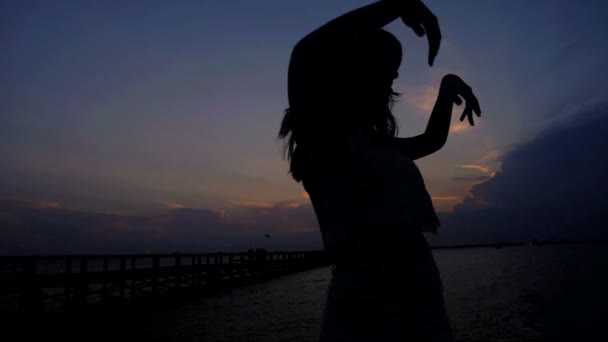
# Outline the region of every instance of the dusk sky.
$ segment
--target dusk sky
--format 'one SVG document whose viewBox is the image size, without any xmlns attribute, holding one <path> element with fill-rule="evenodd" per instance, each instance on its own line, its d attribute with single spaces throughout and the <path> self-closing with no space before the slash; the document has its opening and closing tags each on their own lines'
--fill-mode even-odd
<svg viewBox="0 0 608 342">
<path fill-rule="evenodd" d="M 99 251 L 236 248 L 258 243 L 265 232 L 274 232 L 273 248 L 318 248 L 319 237 L 313 212 L 302 186 L 291 179 L 277 133 L 287 101 L 287 68 L 292 47 L 303 36 L 333 18 L 371 1 L 340 0 L 180 1 L 13 1 L 0 1 L 0 230 L 0 254 L 26 252 L 61 252 L 78 239 L 84 247 Z M 445 243 L 476 242 L 530 237 L 524 234 L 509 234 L 509 225 L 540 225 L 539 211 L 547 218 L 584 202 L 574 216 L 596 223 L 601 213 L 593 208 L 605 207 L 607 163 L 608 123 L 608 93 L 604 85 L 608 76 L 607 1 L 513 0 L 444 1 L 424 1 L 437 16 L 444 36 L 434 68 L 426 65 L 427 43 L 398 21 L 387 27 L 403 43 L 404 57 L 394 89 L 402 94 L 393 110 L 400 123 L 400 137 L 423 133 L 442 77 L 450 72 L 459 75 L 474 89 L 483 111 L 474 128 L 458 121 L 462 108 L 456 107 L 448 144 L 439 152 L 417 162 L 442 221 L 440 235 L 446 230 Z M 544 227 L 538 237 L 570 237 L 568 231 Z M 464 237 L 462 225 L 480 229 Z M 589 231 L 588 237 L 608 236 L 605 226 L 602 233 Z M 156 242 L 140 246 L 143 236 Z M 503 215 L 487 214 L 489 210 L 504 210 Z M 60 233 L 49 233 L 48 222 Z M 105 241 L 104 248 L 88 240 Z M 520 208 L 526 200 L 535 205 Z"/>
</svg>

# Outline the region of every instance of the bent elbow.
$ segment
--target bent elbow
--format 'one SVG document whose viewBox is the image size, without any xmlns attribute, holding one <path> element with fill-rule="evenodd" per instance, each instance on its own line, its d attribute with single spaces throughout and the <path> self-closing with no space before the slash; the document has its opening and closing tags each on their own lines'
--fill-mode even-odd
<svg viewBox="0 0 608 342">
<path fill-rule="evenodd" d="M 435 144 L 435 146 L 433 148 L 433 153 L 438 151 L 442 149 L 445 145 L 447 141 L 447 139 L 445 139 Z"/>
<path fill-rule="evenodd" d="M 438 139 L 434 139 L 430 141 L 427 145 L 427 155 L 430 154 L 434 153 L 438 151 L 443 148 L 447 141 L 447 139 L 443 139 L 442 138 Z"/>
</svg>

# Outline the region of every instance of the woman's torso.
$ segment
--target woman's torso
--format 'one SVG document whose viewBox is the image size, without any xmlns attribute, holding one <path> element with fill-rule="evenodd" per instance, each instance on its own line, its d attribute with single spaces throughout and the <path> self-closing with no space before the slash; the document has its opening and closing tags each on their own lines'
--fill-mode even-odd
<svg viewBox="0 0 608 342">
<path fill-rule="evenodd" d="M 350 259 L 353 255 L 364 260 L 372 256 L 383 258 L 396 259 L 400 261 L 420 259 L 427 260 L 430 256 L 429 249 L 421 231 L 436 231 L 438 221 L 421 175 L 414 162 L 402 154 L 392 144 L 379 142 L 366 135 L 349 135 L 344 138 L 341 151 L 333 157 L 317 158 L 311 152 L 307 161 L 311 164 L 303 178 L 303 184 L 310 196 L 321 230 L 325 248 L 333 257 Z"/>
</svg>

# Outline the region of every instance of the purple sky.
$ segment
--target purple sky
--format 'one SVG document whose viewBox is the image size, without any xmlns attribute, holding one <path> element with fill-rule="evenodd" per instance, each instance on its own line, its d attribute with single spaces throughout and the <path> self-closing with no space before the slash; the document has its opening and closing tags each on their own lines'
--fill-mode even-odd
<svg viewBox="0 0 608 342">
<path fill-rule="evenodd" d="M 286 102 L 286 71 L 292 46 L 304 35 L 334 17 L 370 1 L 307 0 L 279 1 L 156 1 L 136 2 L 102 1 L 13 1 L 0 1 L 0 222 L 5 228 L 0 235 L 0 252 L 66 251 L 74 239 L 108 239 L 107 250 L 233 248 L 270 242 L 257 239 L 266 231 L 275 232 L 272 248 L 318 247 L 316 221 L 301 185 L 289 178 L 279 143 L 275 139 Z M 403 42 L 404 58 L 395 89 L 403 94 L 395 108 L 402 137 L 422 133 L 443 74 L 457 73 L 475 89 L 484 113 L 473 129 L 455 120 L 445 149 L 418 162 L 437 209 L 444 213 L 445 242 L 481 241 L 519 237 L 497 226 L 495 216 L 477 225 L 497 228 L 490 235 L 458 234 L 464 215 L 493 208 L 512 209 L 530 198 L 540 170 L 547 183 L 534 211 L 508 216 L 512 225 L 523 225 L 520 218 L 551 210 L 564 212 L 548 202 L 566 188 L 572 201 L 590 197 L 598 207 L 604 198 L 589 193 L 606 189 L 598 166 L 606 165 L 606 136 L 599 131 L 594 145 L 585 143 L 590 130 L 602 130 L 592 123 L 606 123 L 608 96 L 604 84 L 608 69 L 607 21 L 608 5 L 605 1 L 524 0 L 425 1 L 438 17 L 445 37 L 434 68 L 426 66 L 427 43 L 397 22 L 387 27 Z M 584 152 L 564 148 L 549 132 L 560 131 Z M 594 180 L 593 186 L 570 187 L 572 174 L 579 176 L 577 182 Z M 152 241 L 144 247 L 124 241 L 142 236 Z M 567 236 L 567 231 L 544 229 L 541 236 Z M 49 221 L 63 233 L 47 237 Z M 194 238 L 207 241 L 197 245 L 180 244 Z M 92 215 L 83 222 L 71 217 L 76 215 Z M 82 248 L 105 250 L 85 243 Z M 548 150 L 536 146 L 546 140 Z"/>
</svg>

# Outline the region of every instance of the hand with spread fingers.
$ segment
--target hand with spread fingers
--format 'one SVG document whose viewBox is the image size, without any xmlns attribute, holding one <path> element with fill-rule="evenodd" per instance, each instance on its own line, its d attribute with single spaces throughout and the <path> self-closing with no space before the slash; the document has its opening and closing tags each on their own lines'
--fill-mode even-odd
<svg viewBox="0 0 608 342">
<path fill-rule="evenodd" d="M 453 74 L 449 74 L 443 77 L 441 85 L 441 90 L 445 92 L 449 97 L 453 98 L 453 102 L 458 105 L 462 105 L 463 99 L 465 102 L 465 108 L 459 120 L 463 121 L 466 116 L 471 126 L 474 126 L 473 113 L 475 113 L 479 118 L 481 115 L 481 111 L 479 103 L 470 86 L 463 81 L 459 76 Z"/>
<path fill-rule="evenodd" d="M 441 41 L 441 32 L 437 18 L 421 0 L 386 0 L 394 3 L 398 3 L 401 14 L 401 18 L 404 24 L 409 27 L 420 37 L 427 36 L 429 47 L 428 62 L 429 66 L 432 66 L 438 53 Z"/>
</svg>

